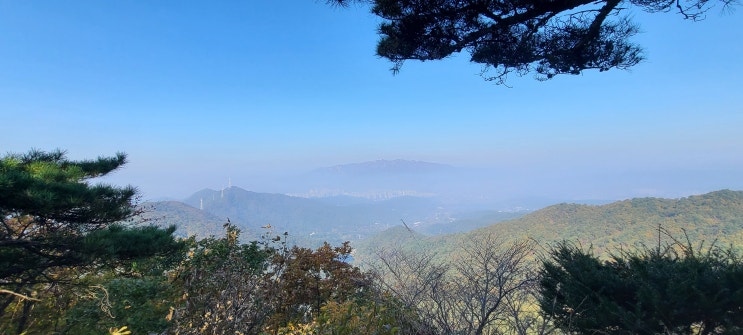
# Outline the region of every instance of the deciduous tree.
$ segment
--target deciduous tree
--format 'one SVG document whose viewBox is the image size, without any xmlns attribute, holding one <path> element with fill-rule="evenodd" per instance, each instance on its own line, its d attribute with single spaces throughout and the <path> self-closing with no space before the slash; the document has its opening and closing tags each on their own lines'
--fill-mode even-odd
<svg viewBox="0 0 743 335">
<path fill-rule="evenodd" d="M 239 240 L 240 231 L 234 226 L 226 224 L 226 236 L 220 238 L 210 237 L 194 243 L 189 259 L 184 263 L 182 271 L 175 285 L 181 286 L 184 298 L 180 306 L 174 311 L 175 325 L 169 330 L 173 334 L 255 334 L 259 333 L 267 319 L 276 309 L 277 284 L 267 273 L 270 265 L 269 260 L 275 249 L 260 245 L 256 242 L 241 244 Z"/>
<path fill-rule="evenodd" d="M 326 243 L 315 250 L 294 246 L 285 253 L 276 253 L 272 260 L 272 275 L 277 281 L 279 289 L 277 310 L 271 321 L 274 328 L 292 322 L 306 322 L 315 318 L 319 315 L 321 308 L 331 301 L 341 303 L 363 295 L 365 289 L 369 288 L 371 279 L 357 267 L 347 262 L 352 249 L 347 241 L 340 246 L 334 247 Z"/>
<path fill-rule="evenodd" d="M 492 235 L 474 237 L 457 248 L 459 254 L 449 261 L 440 259 L 424 251 L 412 253 L 401 249 L 383 250 L 377 253 L 381 261 L 376 267 L 385 289 L 402 302 L 405 307 L 417 311 L 422 321 L 442 334 L 470 334 L 475 335 L 524 332 L 535 334 L 549 333 L 549 328 L 538 322 L 526 322 L 514 316 L 524 317 L 525 308 L 532 300 L 537 278 L 533 268 L 532 243 L 527 241 L 510 242 Z"/>
</svg>

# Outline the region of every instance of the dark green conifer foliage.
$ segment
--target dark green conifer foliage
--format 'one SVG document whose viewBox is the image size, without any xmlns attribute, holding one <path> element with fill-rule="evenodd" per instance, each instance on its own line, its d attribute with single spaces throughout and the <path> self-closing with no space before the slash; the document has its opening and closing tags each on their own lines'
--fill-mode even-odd
<svg viewBox="0 0 743 335">
<path fill-rule="evenodd" d="M 587 334 L 740 334 L 743 330 L 743 261 L 732 251 L 713 246 L 701 251 L 688 244 L 677 244 L 634 252 L 623 252 L 608 261 L 603 262 L 593 255 L 572 244 L 562 242 L 552 251 L 551 259 L 543 263 L 540 305 L 543 311 L 553 317 L 557 326 L 568 333 Z"/>
<path fill-rule="evenodd" d="M 461 52 L 469 52 L 471 62 L 482 64 L 484 78 L 503 84 L 508 73 L 524 74 L 534 73 L 537 79 L 549 79 L 560 74 L 580 74 L 583 70 L 592 69 L 603 71 L 615 68 L 626 69 L 639 63 L 643 59 L 641 47 L 629 40 L 640 30 L 630 19 L 628 8 L 636 8 L 650 13 L 674 11 L 691 20 L 701 20 L 715 3 L 724 7 L 736 4 L 736 0 L 628 0 L 575 0 L 555 1 L 511 0 L 325 0 L 330 4 L 346 6 L 352 3 L 370 4 L 372 13 L 381 19 L 378 29 L 379 38 L 376 54 L 393 62 L 393 72 L 398 72 L 405 60 L 440 60 Z M 495 72 L 489 76 L 488 70 Z"/>
<path fill-rule="evenodd" d="M 162 251 L 173 242 L 171 235 L 172 229 L 143 228 L 129 229 L 114 224 L 133 216 L 133 201 L 137 191 L 131 187 L 120 188 L 106 185 L 89 185 L 88 180 L 108 174 L 126 163 L 126 156 L 120 153 L 113 157 L 82 161 L 69 161 L 62 151 L 49 152 L 32 151 L 23 155 L 9 155 L 0 159 L 0 213 L 3 225 L 0 231 L 0 284 L 4 285 L 50 281 L 49 271 L 58 268 L 96 264 L 113 260 L 125 260 L 155 254 Z"/>
<path fill-rule="evenodd" d="M 119 223 L 134 216 L 133 202 L 137 193 L 133 187 L 117 187 L 99 184 L 91 185 L 90 180 L 110 173 L 125 164 L 126 156 L 120 152 L 113 157 L 100 157 L 94 160 L 70 161 L 62 151 L 46 152 L 33 150 L 25 154 L 10 154 L 0 158 L 0 274 L 0 289 L 26 294 L 49 285 L 66 284 L 72 283 L 77 275 L 105 267 L 113 267 L 132 261 L 158 255 L 168 255 L 183 249 L 183 245 L 173 239 L 174 227 L 163 229 L 152 227 L 125 227 Z M 16 296 L 2 295 L 0 301 L 0 317 Z M 23 330 L 23 316 L 19 322 L 18 331 Z"/>
</svg>

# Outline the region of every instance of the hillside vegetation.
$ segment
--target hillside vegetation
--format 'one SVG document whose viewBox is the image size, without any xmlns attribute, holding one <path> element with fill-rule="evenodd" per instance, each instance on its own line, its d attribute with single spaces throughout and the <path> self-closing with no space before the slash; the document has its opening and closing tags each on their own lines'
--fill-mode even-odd
<svg viewBox="0 0 743 335">
<path fill-rule="evenodd" d="M 177 227 L 176 234 L 179 237 L 187 237 L 192 236 L 207 237 L 213 235 L 222 235 L 224 230 L 223 225 L 226 221 L 226 219 L 218 217 L 208 212 L 203 211 L 178 201 L 162 201 L 158 202 L 149 202 L 142 204 L 139 208 L 142 213 L 134 219 L 138 221 L 142 221 L 164 227 L 174 225 Z"/>
<path fill-rule="evenodd" d="M 379 249 L 403 246 L 414 249 L 421 248 L 445 255 L 466 241 L 471 240 L 476 236 L 493 235 L 515 240 L 531 239 L 546 248 L 555 242 L 563 240 L 573 241 L 587 247 L 592 246 L 595 252 L 602 254 L 616 250 L 621 247 L 652 246 L 658 244 L 659 226 L 669 234 L 661 234 L 661 238 L 665 241 L 671 238 L 684 238 L 685 233 L 693 241 L 710 243 L 714 241 L 722 246 L 733 245 L 737 248 L 743 247 L 743 191 L 722 190 L 705 194 L 676 199 L 638 198 L 601 205 L 557 204 L 531 213 L 517 219 L 496 223 L 486 227 L 460 234 L 426 237 L 414 234 L 401 227 L 388 230 L 365 241 L 355 243 L 357 259 L 365 259 Z"/>
<path fill-rule="evenodd" d="M 349 242 L 309 248 L 294 246 L 289 231 L 323 230 L 319 237 L 343 237 L 355 228 L 357 237 L 379 220 L 366 216 L 375 213 L 389 222 L 425 211 L 432 203 L 419 198 L 401 197 L 381 202 L 363 202 L 329 198 L 324 202 L 279 195 L 259 194 L 235 188 L 198 193 L 198 206 L 175 202 L 150 203 L 138 208 L 134 206 L 135 189 L 88 185 L 85 181 L 92 175 L 106 174 L 124 163 L 125 156 L 78 162 L 67 161 L 62 153 L 35 152 L 0 159 L 1 203 L 3 230 L 0 242 L 0 334 L 225 334 L 288 335 L 415 334 L 419 335 L 470 334 L 739 334 L 743 328 L 743 259 L 733 250 L 715 247 L 700 253 L 691 244 L 703 240 L 742 246 L 743 192 L 721 191 L 680 199 L 635 199 L 599 206 L 560 204 L 515 219 L 457 235 L 425 236 L 423 221 L 411 221 L 366 239 L 355 255 Z M 176 239 L 176 227 L 130 226 L 122 222 L 181 223 L 179 234 L 219 237 Z M 596 246 L 594 250 L 604 252 L 627 245 L 627 251 L 604 262 L 577 244 Z M 266 224 L 264 234 L 242 240 L 237 222 L 250 226 Z M 475 221 L 451 221 L 444 215 L 442 221 L 465 227 Z M 673 236 L 688 236 L 689 244 L 674 242 Z M 327 220 L 327 226 L 312 226 L 309 220 Z M 364 261 L 365 269 L 352 265 L 353 257 Z M 493 221 L 512 214 L 491 213 Z M 636 248 L 657 243 L 658 248 Z"/>
</svg>

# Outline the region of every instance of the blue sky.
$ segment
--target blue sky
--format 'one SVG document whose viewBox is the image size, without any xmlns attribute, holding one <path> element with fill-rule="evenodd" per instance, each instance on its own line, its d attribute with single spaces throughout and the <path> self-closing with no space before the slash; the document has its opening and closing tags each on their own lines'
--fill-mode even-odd
<svg viewBox="0 0 743 335">
<path fill-rule="evenodd" d="M 408 62 L 396 77 L 388 71 L 391 64 L 374 56 L 377 20 L 365 7 L 331 8 L 322 1 L 304 0 L 278 4 L 274 1 L 126 1 L 0 1 L 0 152 L 24 152 L 31 148 L 67 150 L 71 158 L 88 158 L 125 151 L 131 163 L 108 179 L 112 183 L 137 185 L 146 197 L 184 197 L 204 187 L 220 188 L 230 177 L 235 185 L 269 191 L 265 177 L 332 165 L 382 159 L 414 159 L 468 167 L 489 167 L 521 181 L 532 191 L 577 198 L 686 195 L 722 188 L 743 189 L 743 22 L 739 13 L 723 14 L 719 8 L 711 9 L 705 21 L 693 23 L 673 14 L 631 13 L 644 31 L 634 39 L 645 48 L 646 61 L 628 71 L 590 72 L 539 83 L 529 76 L 509 78 L 510 89 L 485 82 L 478 75 L 481 66 L 469 63 L 466 55 L 437 62 Z"/>
</svg>

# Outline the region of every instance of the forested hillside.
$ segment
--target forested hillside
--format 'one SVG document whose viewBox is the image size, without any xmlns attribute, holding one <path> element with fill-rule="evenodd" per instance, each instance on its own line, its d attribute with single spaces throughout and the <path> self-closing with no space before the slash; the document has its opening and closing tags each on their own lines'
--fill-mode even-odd
<svg viewBox="0 0 743 335">
<path fill-rule="evenodd" d="M 199 194 L 199 208 L 176 202 L 153 203 L 138 208 L 133 205 L 134 189 L 85 184 L 89 176 L 108 173 L 126 162 L 123 154 L 94 161 L 68 161 L 62 153 L 33 152 L 0 159 L 4 232 L 0 241 L 0 306 L 0 334 L 255 334 L 259 335 L 394 334 L 637 334 L 739 334 L 743 328 L 740 304 L 743 299 L 743 261 L 737 252 L 728 248 L 697 249 L 702 240 L 741 247 L 743 192 L 725 190 L 681 199 L 635 199 L 599 206 L 560 204 L 515 219 L 457 235 L 426 236 L 417 231 L 422 226 L 416 222 L 395 227 L 366 240 L 355 255 L 349 242 L 312 248 L 293 246 L 290 233 L 265 231 L 261 236 L 241 239 L 241 231 L 226 215 L 247 221 L 242 211 L 269 220 L 302 216 L 299 209 L 319 215 L 336 205 L 348 214 L 355 209 L 387 208 L 389 217 L 404 214 L 422 199 L 400 198 L 393 202 L 322 202 L 279 195 L 258 194 L 231 188 L 207 201 Z M 121 222 L 158 222 L 162 213 L 182 223 L 181 234 L 218 235 L 206 238 L 175 239 L 175 227 L 130 226 Z M 625 250 L 604 261 L 594 255 L 625 246 Z M 300 231 L 314 227 L 294 226 Z M 364 267 L 353 265 L 356 257 Z"/>
<path fill-rule="evenodd" d="M 387 200 L 375 201 L 337 197 L 323 200 L 290 196 L 282 194 L 252 192 L 236 187 L 232 187 L 219 191 L 206 189 L 198 192 L 184 201 L 196 211 L 213 218 L 219 218 L 223 224 L 228 219 L 243 231 L 245 236 L 258 237 L 269 230 L 280 233 L 288 232 L 292 243 L 319 246 L 325 241 L 334 243 L 365 238 L 400 223 L 400 218 L 411 222 L 424 221 L 429 223 L 448 220 L 448 214 L 440 215 L 439 205 L 435 200 L 421 197 L 397 197 Z M 199 221 L 191 218 L 184 221 L 169 221 L 179 227 L 187 225 L 200 225 Z M 162 208 L 166 211 L 157 215 L 171 217 L 166 208 Z M 201 228 L 188 227 L 183 229 L 189 231 L 197 231 Z M 200 237 L 209 236 L 199 234 Z"/>
<path fill-rule="evenodd" d="M 592 246 L 597 253 L 604 253 L 625 246 L 655 245 L 658 241 L 659 227 L 667 233 L 660 234 L 664 242 L 671 238 L 684 238 L 685 233 L 693 241 L 710 243 L 714 241 L 722 246 L 732 244 L 738 248 L 743 245 L 743 191 L 720 190 L 715 192 L 678 199 L 640 198 L 621 201 L 599 206 L 571 204 L 557 204 L 534 212 L 517 219 L 502 222 L 461 234 L 426 237 L 415 235 L 404 229 L 397 228 L 386 231 L 366 241 L 355 243 L 358 259 L 362 259 L 373 253 L 376 249 L 407 244 L 411 247 L 432 249 L 444 255 L 455 246 L 476 236 L 492 234 L 514 240 L 531 239 L 545 247 L 560 240 L 574 241 L 586 247 Z"/>
<path fill-rule="evenodd" d="M 161 226 L 166 227 L 173 225 L 177 226 L 176 235 L 180 237 L 198 236 L 203 237 L 207 237 L 211 235 L 222 235 L 224 231 L 223 224 L 226 223 L 226 219 L 218 217 L 208 212 L 203 211 L 178 201 L 161 201 L 159 202 L 149 202 L 142 204 L 139 208 L 142 213 L 134 219 Z M 245 236 L 245 238 L 250 238 L 250 236 Z"/>
</svg>

